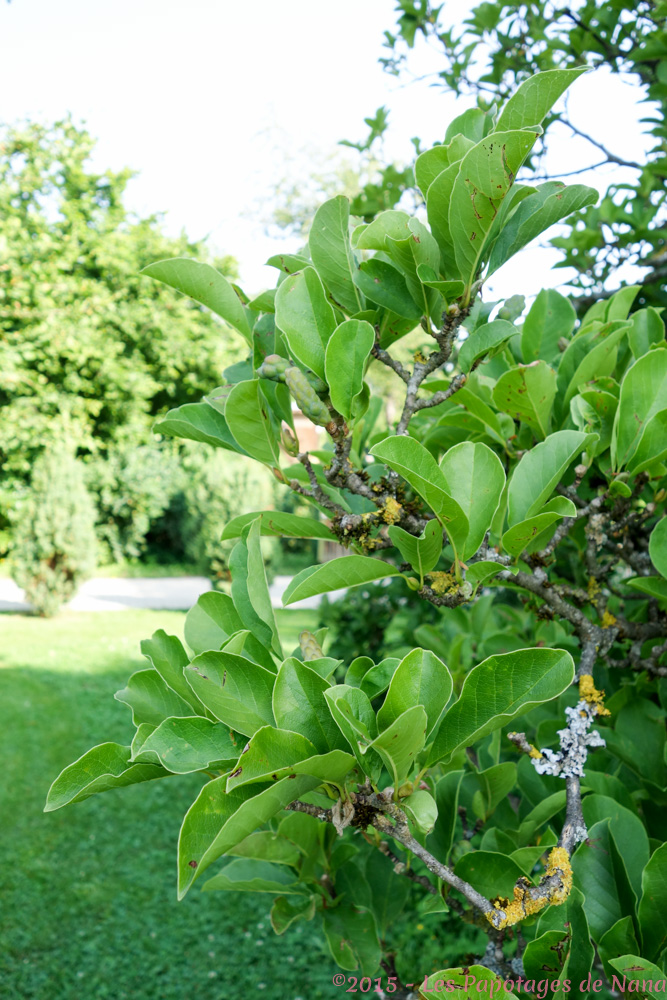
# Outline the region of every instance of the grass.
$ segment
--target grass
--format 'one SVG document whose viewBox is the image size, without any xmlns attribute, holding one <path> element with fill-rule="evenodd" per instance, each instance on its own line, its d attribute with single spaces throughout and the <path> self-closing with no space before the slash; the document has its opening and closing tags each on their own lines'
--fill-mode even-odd
<svg viewBox="0 0 667 1000">
<path fill-rule="evenodd" d="M 180 821 L 202 783 L 196 775 L 142 785 L 92 798 L 58 813 L 42 814 L 46 791 L 59 770 L 94 744 L 108 740 L 129 743 L 131 729 L 128 709 L 113 699 L 113 694 L 142 663 L 137 644 L 159 627 L 182 635 L 183 613 L 137 610 L 94 614 L 65 614 L 52 621 L 17 615 L 0 615 L 0 740 L 4 773 L 0 796 L 0 855 L 0 979 L 2 1000 L 230 1000 L 240 996 L 270 997 L 274 1000 L 332 1000 L 342 993 L 330 983 L 335 968 L 315 923 L 297 925 L 279 939 L 269 925 L 270 895 L 192 893 L 180 905 L 175 898 L 175 849 Z M 278 619 L 287 649 L 291 649 L 301 628 L 316 626 L 317 612 L 278 611 Z"/>
</svg>

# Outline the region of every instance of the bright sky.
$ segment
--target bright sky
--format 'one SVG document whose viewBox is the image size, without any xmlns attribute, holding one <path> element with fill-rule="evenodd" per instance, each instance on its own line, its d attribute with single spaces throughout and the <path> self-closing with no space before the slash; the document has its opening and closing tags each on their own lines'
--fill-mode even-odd
<svg viewBox="0 0 667 1000">
<path fill-rule="evenodd" d="M 193 239 L 209 235 L 215 250 L 238 257 L 242 284 L 250 294 L 273 282 L 275 273 L 262 264 L 273 252 L 298 249 L 298 239 L 272 240 L 263 233 L 261 222 L 249 216 L 259 203 L 269 216 L 274 187 L 288 169 L 295 179 L 308 177 L 314 157 L 335 152 L 339 138 L 362 139 L 367 132 L 362 120 L 383 103 L 391 107 L 391 126 L 385 147 L 389 156 L 411 160 L 411 137 L 419 134 L 425 146 L 442 139 L 448 121 L 468 105 L 424 83 L 404 87 L 380 69 L 377 61 L 382 52 L 382 33 L 393 26 L 393 0 L 115 0 L 13 0 L 9 6 L 0 0 L 0 84 L 5 122 L 21 119 L 54 120 L 69 112 L 99 139 L 95 163 L 97 169 L 130 167 L 140 173 L 128 190 L 131 207 L 142 213 L 165 212 L 168 231 L 186 230 Z M 636 106 L 636 94 L 620 79 L 598 73 L 580 79 L 573 87 L 573 121 L 620 155 L 635 155 L 647 145 L 638 121 L 647 111 Z M 556 287 L 567 279 L 566 271 L 549 272 L 559 254 L 532 246 L 494 276 L 489 289 L 499 297 L 519 292 L 532 296 L 543 286 Z M 561 127 L 550 161 L 552 170 L 573 170 L 601 159 L 596 150 Z M 572 179 L 605 190 L 610 178 L 626 179 L 629 172 L 607 166 L 594 175 L 584 174 Z M 419 74 L 438 68 L 436 54 L 424 45 L 417 53 Z M 463 18 L 472 0 L 453 0 L 447 5 L 450 17 Z"/>
</svg>

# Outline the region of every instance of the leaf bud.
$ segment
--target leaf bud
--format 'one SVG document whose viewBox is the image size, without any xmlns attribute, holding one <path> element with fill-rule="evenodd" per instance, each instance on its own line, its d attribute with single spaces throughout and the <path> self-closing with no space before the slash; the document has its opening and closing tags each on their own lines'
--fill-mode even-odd
<svg viewBox="0 0 667 1000">
<path fill-rule="evenodd" d="M 261 366 L 257 370 L 258 377 L 285 383 L 285 370 L 291 366 L 289 361 L 276 354 L 272 354 L 266 356 Z"/>
<path fill-rule="evenodd" d="M 284 373 L 285 381 L 290 392 L 302 413 L 317 425 L 324 426 L 330 422 L 331 416 L 327 407 L 320 399 L 304 374 L 297 367 L 287 367 Z"/>
</svg>

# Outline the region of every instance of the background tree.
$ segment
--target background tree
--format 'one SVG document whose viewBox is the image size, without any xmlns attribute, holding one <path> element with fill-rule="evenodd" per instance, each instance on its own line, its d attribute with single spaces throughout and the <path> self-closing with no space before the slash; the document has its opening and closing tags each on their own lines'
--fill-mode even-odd
<svg viewBox="0 0 667 1000">
<path fill-rule="evenodd" d="M 86 131 L 65 119 L 49 127 L 35 124 L 4 129 L 0 167 L 0 403 L 0 458 L 5 552 L 11 542 L 7 518 L 9 505 L 29 480 L 31 469 L 42 450 L 65 432 L 74 449 L 86 463 L 97 501 L 100 535 L 107 557 L 133 557 L 142 549 L 147 524 L 167 507 L 171 494 L 167 488 L 155 496 L 154 482 L 172 477 L 175 448 L 163 449 L 149 432 L 154 418 L 168 407 L 198 400 L 207 388 L 221 380 L 223 369 L 236 354 L 239 337 L 197 304 L 139 275 L 142 267 L 159 257 L 184 254 L 208 257 L 205 245 L 163 235 L 158 217 L 137 218 L 123 204 L 130 171 L 96 173 L 89 165 L 95 142 Z M 133 477 L 131 455 L 139 444 L 150 450 L 155 477 Z M 236 272 L 231 257 L 216 261 L 219 268 L 230 277 Z M 111 504 L 108 487 L 112 480 L 117 501 Z"/>
</svg>

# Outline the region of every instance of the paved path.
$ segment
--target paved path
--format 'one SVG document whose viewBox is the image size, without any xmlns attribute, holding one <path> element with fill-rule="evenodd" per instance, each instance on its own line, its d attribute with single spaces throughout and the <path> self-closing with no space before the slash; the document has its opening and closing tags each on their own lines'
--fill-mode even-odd
<svg viewBox="0 0 667 1000">
<path fill-rule="evenodd" d="M 201 594 L 211 589 L 210 581 L 206 577 L 192 576 L 157 578 L 94 578 L 83 584 L 75 598 L 66 606 L 70 611 L 118 611 L 130 608 L 143 608 L 159 610 L 187 610 L 195 603 Z M 23 591 L 10 579 L 0 579 L 0 611 L 19 612 L 29 611 L 30 607 L 24 600 Z M 276 576 L 269 589 L 273 607 L 282 607 L 282 594 L 291 580 L 290 576 Z M 317 608 L 321 597 L 313 597 L 289 606 L 295 608 Z M 342 590 L 329 595 L 335 599 L 343 594 Z"/>
</svg>

